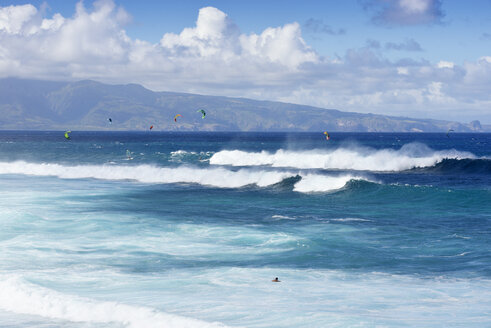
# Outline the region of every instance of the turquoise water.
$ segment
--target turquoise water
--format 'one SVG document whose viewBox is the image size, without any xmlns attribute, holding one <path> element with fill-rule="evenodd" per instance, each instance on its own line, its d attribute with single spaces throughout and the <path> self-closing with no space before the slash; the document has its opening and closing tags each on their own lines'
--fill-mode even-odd
<svg viewBox="0 0 491 328">
<path fill-rule="evenodd" d="M 4 131 L 0 135 L 0 321 L 2 327 L 416 327 L 491 327 L 491 256 L 489 251 L 491 230 L 491 134 L 446 134 L 333 133 L 329 142 L 319 133 L 159 133 L 73 132 L 67 141 L 61 132 Z M 282 283 L 270 282 L 278 276 Z"/>
</svg>

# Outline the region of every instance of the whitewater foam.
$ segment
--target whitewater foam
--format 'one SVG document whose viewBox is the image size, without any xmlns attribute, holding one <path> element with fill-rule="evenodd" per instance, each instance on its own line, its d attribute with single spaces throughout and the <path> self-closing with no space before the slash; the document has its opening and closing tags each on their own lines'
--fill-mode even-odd
<svg viewBox="0 0 491 328">
<path fill-rule="evenodd" d="M 211 323 L 199 320 L 161 312 L 151 308 L 130 305 L 114 302 L 93 300 L 76 296 L 68 295 L 29 283 L 18 277 L 9 277 L 0 280 L 0 309 L 19 314 L 37 315 L 50 319 L 58 319 L 74 322 L 101 323 L 117 323 L 129 328 L 146 327 L 185 327 L 189 328 L 200 327 L 227 327 L 219 323 Z"/>
<path fill-rule="evenodd" d="M 170 153 L 170 157 L 172 161 L 181 161 L 185 158 L 189 156 L 195 156 L 198 154 L 195 152 L 190 152 L 183 150 L 176 150 L 178 151 L 173 151 Z"/>
<path fill-rule="evenodd" d="M 347 175 L 339 176 L 324 176 L 313 174 L 308 174 L 303 176 L 301 180 L 294 185 L 294 191 L 301 192 L 324 192 L 338 190 L 346 186 L 349 181 L 356 180 L 364 180 L 371 181 L 367 179 L 360 176 Z"/>
<path fill-rule="evenodd" d="M 349 148 L 342 147 L 332 150 L 319 150 L 297 151 L 280 149 L 273 153 L 265 151 L 257 152 L 250 152 L 239 150 L 223 150 L 214 154 L 210 159 L 210 164 L 217 165 L 246 166 L 260 166 L 287 167 L 303 169 L 344 169 L 378 171 L 400 171 L 418 167 L 429 167 L 447 158 L 455 159 L 476 158 L 472 153 L 458 151 L 453 149 L 437 151 L 432 149 L 421 143 L 411 143 L 405 145 L 398 150 L 390 149 L 383 149 L 377 150 L 372 148 L 356 146 Z"/>
<path fill-rule="evenodd" d="M 208 151 L 203 151 L 199 152 L 182 150 L 176 150 L 178 151 L 174 151 L 170 152 L 170 156 L 171 160 L 178 161 L 178 160 L 182 161 L 184 159 L 188 157 L 197 157 L 201 159 L 205 158 L 207 159 L 213 153 Z"/>
<path fill-rule="evenodd" d="M 181 166 L 176 168 L 160 167 L 149 165 L 124 166 L 104 165 L 90 165 L 68 166 L 58 164 L 44 163 L 30 163 L 20 161 L 9 163 L 0 163 L 0 174 L 22 174 L 40 176 L 54 176 L 65 179 L 82 179 L 89 178 L 109 180 L 132 180 L 145 183 L 194 183 L 211 186 L 225 188 L 237 188 L 249 185 L 255 184 L 260 187 L 263 187 L 278 183 L 287 178 L 298 175 L 298 173 L 274 171 L 241 170 L 235 171 L 228 170 L 224 168 L 198 168 L 186 166 Z"/>
<path fill-rule="evenodd" d="M 365 219 L 359 218 L 340 218 L 336 219 L 330 219 L 330 221 L 343 222 L 372 222 L 372 220 Z"/>
<path fill-rule="evenodd" d="M 330 191 L 342 188 L 348 182 L 353 179 L 368 179 L 357 176 L 346 175 L 339 177 L 332 177 L 316 174 L 286 171 L 259 170 L 246 168 L 235 171 L 220 167 L 200 168 L 188 166 L 170 167 L 159 167 L 151 165 L 122 166 L 112 165 L 86 165 L 70 166 L 48 163 L 30 163 L 22 161 L 0 163 L 0 174 L 21 174 L 39 176 L 54 176 L 65 179 L 84 179 L 88 178 L 110 180 L 131 180 L 146 183 L 192 183 L 221 188 L 238 188 L 250 185 L 261 187 L 271 186 L 289 178 L 300 176 L 301 180 L 294 185 L 294 191 L 303 192 L 313 192 Z"/>
<path fill-rule="evenodd" d="M 297 218 L 288 216 L 280 215 L 272 215 L 271 218 L 275 220 L 297 220 L 295 219 Z"/>
</svg>

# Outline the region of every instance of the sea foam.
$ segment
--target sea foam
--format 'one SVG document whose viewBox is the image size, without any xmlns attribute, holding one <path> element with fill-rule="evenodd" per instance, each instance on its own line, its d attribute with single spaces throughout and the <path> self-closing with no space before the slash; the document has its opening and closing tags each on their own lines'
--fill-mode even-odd
<svg viewBox="0 0 491 328">
<path fill-rule="evenodd" d="M 349 175 L 337 176 L 324 176 L 313 174 L 308 174 L 303 176 L 301 180 L 294 185 L 294 191 L 301 192 L 323 192 L 337 190 L 343 188 L 349 181 L 354 180 L 368 180 L 360 176 Z"/>
<path fill-rule="evenodd" d="M 310 150 L 304 151 L 280 149 L 275 152 L 250 152 L 239 150 L 223 150 L 214 154 L 210 159 L 210 164 L 219 165 L 244 166 L 261 166 L 286 167 L 304 169 L 344 169 L 378 171 L 400 171 L 418 167 L 429 167 L 447 158 L 458 159 L 475 157 L 472 153 L 459 151 L 453 149 L 436 151 L 420 143 L 409 143 L 397 150 L 391 149 L 382 149 L 378 150 L 366 147 L 355 146 L 349 147 L 343 147 L 331 150 Z"/>
<path fill-rule="evenodd" d="M 206 327 L 227 327 L 219 323 L 211 323 L 199 320 L 161 312 L 151 308 L 122 304 L 117 302 L 97 301 L 85 298 L 63 294 L 53 290 L 31 284 L 18 277 L 10 277 L 0 281 L 0 309 L 14 313 L 36 315 L 51 319 L 59 319 L 74 322 L 101 323 L 118 323 L 126 327 L 177 327 L 181 328 Z"/>
<path fill-rule="evenodd" d="M 330 177 L 319 174 L 288 171 L 251 169 L 245 168 L 235 171 L 222 167 L 199 168 L 190 166 L 168 167 L 159 167 L 152 165 L 123 166 L 119 165 L 85 165 L 71 166 L 49 163 L 30 163 L 22 161 L 0 163 L 0 174 L 21 174 L 39 176 L 54 176 L 65 179 L 84 179 L 88 178 L 110 180 L 131 180 L 146 183 L 160 183 L 164 184 L 177 183 L 191 183 L 220 188 L 238 188 L 250 185 L 261 187 L 271 186 L 289 178 L 300 176 L 301 180 L 294 185 L 294 190 L 300 192 L 313 192 L 330 191 L 342 188 L 348 182 L 353 179 L 368 179 L 354 175 L 347 175 L 340 177 Z"/>
</svg>

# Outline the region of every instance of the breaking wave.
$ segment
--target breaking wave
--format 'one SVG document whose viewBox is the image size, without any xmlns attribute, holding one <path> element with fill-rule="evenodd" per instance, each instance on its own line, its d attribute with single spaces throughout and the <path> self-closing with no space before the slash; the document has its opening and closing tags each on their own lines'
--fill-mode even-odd
<svg viewBox="0 0 491 328">
<path fill-rule="evenodd" d="M 353 180 L 367 180 L 357 176 L 348 175 L 338 176 L 328 176 L 312 174 L 308 174 L 303 176 L 301 180 L 294 185 L 294 191 L 307 193 L 308 192 L 323 192 L 341 189 L 349 182 Z"/>
<path fill-rule="evenodd" d="M 318 150 L 298 151 L 281 149 L 274 152 L 263 151 L 259 152 L 249 152 L 238 150 L 223 150 L 214 154 L 210 159 L 210 164 L 215 165 L 248 166 L 259 166 L 286 167 L 304 169 L 329 169 L 375 171 L 401 171 L 421 167 L 431 167 L 445 159 L 472 159 L 476 158 L 472 153 L 459 151 L 453 149 L 436 151 L 420 143 L 409 143 L 397 150 L 391 149 L 377 149 L 362 147 L 339 148 L 332 150 Z"/>
<path fill-rule="evenodd" d="M 50 319 L 66 320 L 71 322 L 100 323 L 117 323 L 124 327 L 134 328 L 141 327 L 184 327 L 191 328 L 196 327 L 203 328 L 227 327 L 219 323 L 211 323 L 191 318 L 161 312 L 151 308 L 135 306 L 114 302 L 93 300 L 65 294 L 29 283 L 20 278 L 11 277 L 0 281 L 0 309 L 19 314 L 37 315 Z"/>
<path fill-rule="evenodd" d="M 323 192 L 336 190 L 342 188 L 351 180 L 370 180 L 359 175 L 328 176 L 319 174 L 288 171 L 243 168 L 236 171 L 221 167 L 198 168 L 189 166 L 171 167 L 159 167 L 151 165 L 124 166 L 112 165 L 87 165 L 69 166 L 51 163 L 30 163 L 22 161 L 0 163 L 0 174 L 19 174 L 39 176 L 54 176 L 64 179 L 88 179 L 119 180 L 130 180 L 145 183 L 169 184 L 176 183 L 191 183 L 220 188 L 238 188 L 253 185 L 260 187 L 266 187 L 276 185 L 285 181 L 293 181 L 293 191 L 302 192 Z"/>
</svg>

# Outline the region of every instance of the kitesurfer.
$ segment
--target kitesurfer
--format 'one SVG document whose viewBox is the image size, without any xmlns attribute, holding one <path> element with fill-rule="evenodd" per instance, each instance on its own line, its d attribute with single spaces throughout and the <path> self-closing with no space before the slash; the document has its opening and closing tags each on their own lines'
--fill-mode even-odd
<svg viewBox="0 0 491 328">
<path fill-rule="evenodd" d="M 271 281 L 274 282 L 282 282 L 280 281 L 279 281 L 278 277 L 276 277 L 276 278 Z"/>
</svg>

